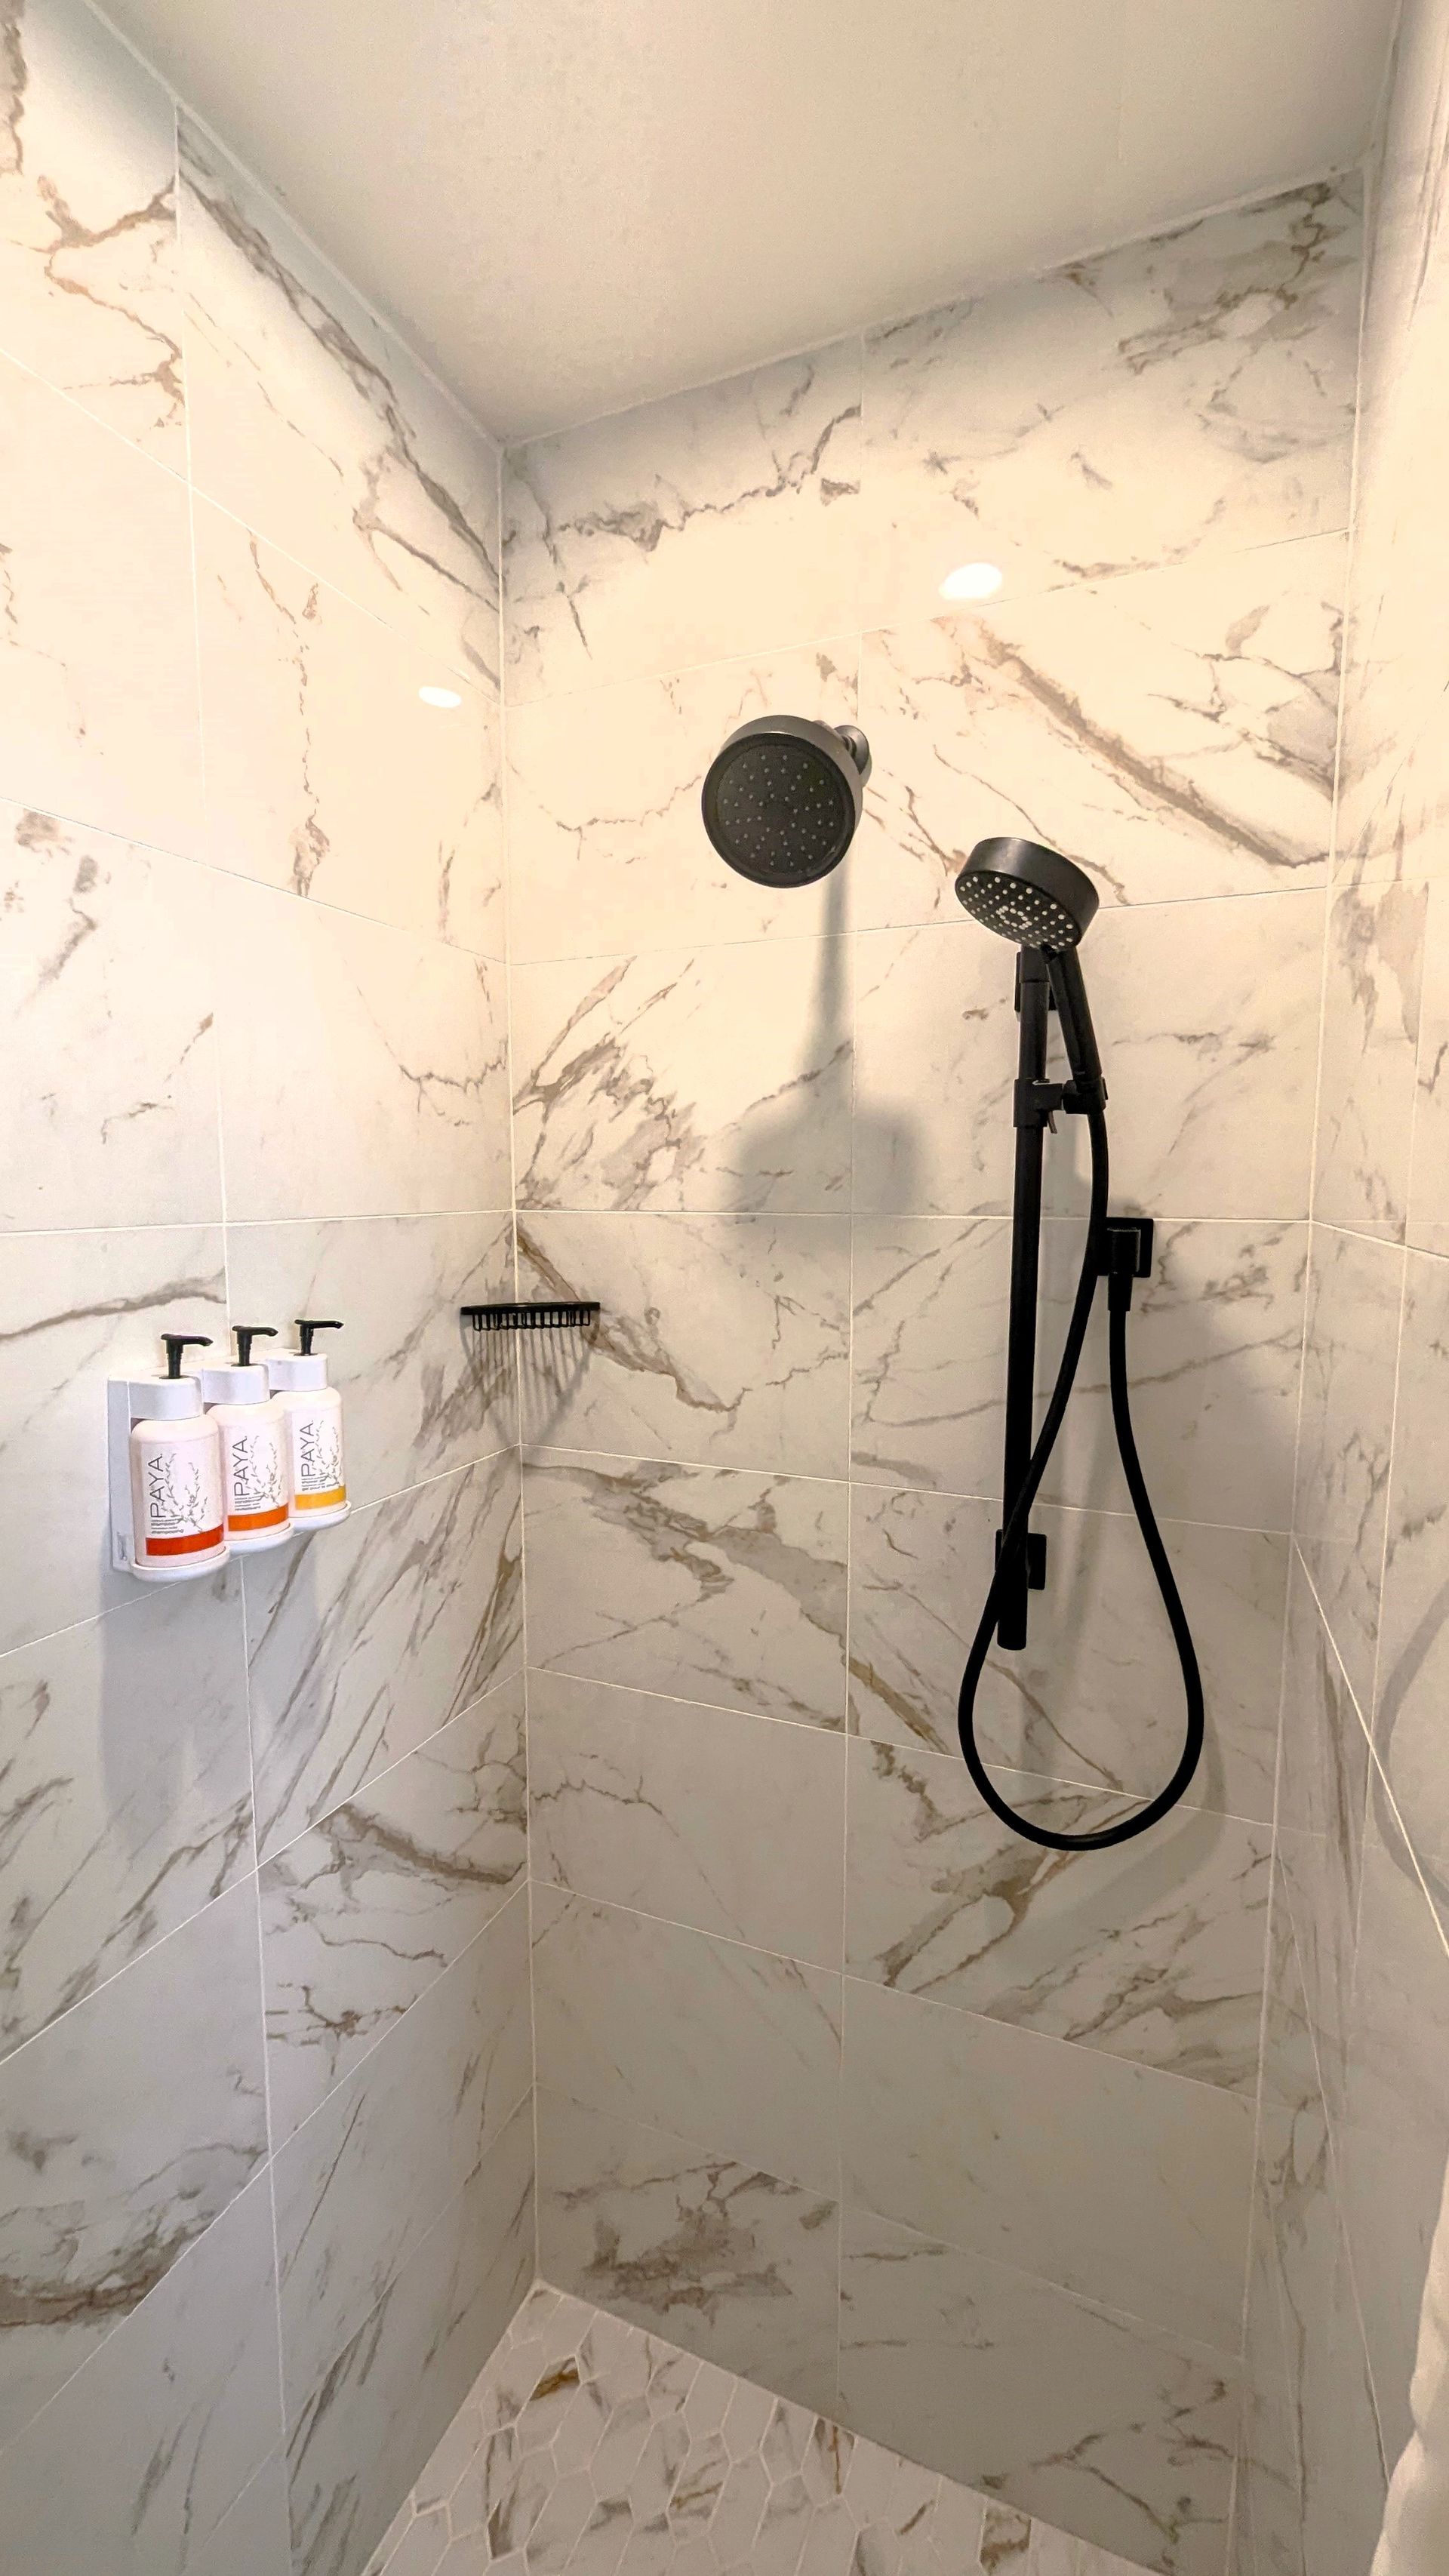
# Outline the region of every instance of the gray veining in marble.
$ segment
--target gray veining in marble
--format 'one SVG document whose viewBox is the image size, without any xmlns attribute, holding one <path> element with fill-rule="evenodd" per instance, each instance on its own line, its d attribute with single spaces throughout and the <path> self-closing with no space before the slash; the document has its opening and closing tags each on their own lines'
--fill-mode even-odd
<svg viewBox="0 0 1449 2576">
<path fill-rule="evenodd" d="M 1446 1402 L 1449 1391 L 1449 1263 L 1423 1253 L 1408 1254 L 1399 1365 L 1399 1385 L 1383 1576 L 1382 1617 L 1373 1725 L 1375 1745 L 1409 1840 L 1417 1855 L 1441 1861 L 1449 1852 L 1449 1818 L 1442 1745 L 1449 1610 L 1443 1557 Z"/>
<path fill-rule="evenodd" d="M 188 492 L 184 482 L 6 357 L 0 357 L 0 539 L 4 552 L 4 689 L 0 693 L 0 792 L 26 806 L 176 852 L 196 849 L 202 832 L 202 765 L 196 674 Z"/>
<path fill-rule="evenodd" d="M 507 1454 L 400 1494 L 298 1544 L 250 1560 L 245 1568 L 259 1844 L 264 1860 L 433 1734 L 519 1665 L 521 1651 L 521 1581 L 517 1457 Z"/>
<path fill-rule="evenodd" d="M 638 2121 L 586 2109 L 545 2087 L 539 2097 L 540 2262 L 545 2275 L 653 2334 L 666 2334 L 710 2365 L 746 2372 L 800 2403 L 834 2404 L 838 2214 L 834 2202 L 714 2150 L 707 2151 Z"/>
<path fill-rule="evenodd" d="M 6 2060 L 0 2073 L 0 2275 L 6 2284 L 0 2352 L 0 2430 L 11 2438 L 137 2308 L 241 2190 L 266 2155 L 266 2117 L 259 2004 L 260 1972 L 255 1886 L 243 1881 Z"/>
<path fill-rule="evenodd" d="M 1400 1245 L 1315 1225 L 1311 1253 L 1294 1521 L 1298 1543 L 1359 1704 L 1369 1706 L 1373 1685 L 1405 1255 Z"/>
<path fill-rule="evenodd" d="M 0 2057 L 20 2045 L 209 1903 L 252 1865 L 251 1787 L 240 1578 L 233 1568 L 197 1584 L 152 1591 L 111 1612 L 0 1659 Z"/>
<path fill-rule="evenodd" d="M 260 1874 L 273 2147 L 279 2145 L 474 1940 L 518 1882 L 526 1862 L 525 1763 L 522 1674 L 506 1681 L 280 1852 Z"/>
<path fill-rule="evenodd" d="M 955 563 L 982 556 L 1002 566 L 1011 596 L 1346 526 L 1359 300 L 1360 185 L 1352 178 L 1294 191 L 866 335 L 868 623 L 908 614 Z"/>
<path fill-rule="evenodd" d="M 520 1294 L 531 1297 L 600 1299 L 602 1316 L 589 1337 L 522 1353 L 522 1417 L 525 1439 L 556 1446 L 829 1477 L 841 1477 L 846 1464 L 850 1261 L 848 1219 L 831 1216 L 534 1213 L 519 1228 Z"/>
<path fill-rule="evenodd" d="M 1305 1226 L 1192 1219 L 1157 1227 L 1153 1276 L 1136 1294 L 1129 1346 L 1137 1439 L 1155 1508 L 1166 1515 L 1245 1527 L 1288 1528 L 1302 1330 Z M 863 1483 L 933 1486 L 990 1497 L 999 1485 L 1010 1223 L 858 1218 L 854 1226 L 854 1461 Z M 1046 1499 L 1121 1509 L 1123 1494 L 1107 1399 L 1106 1316 L 1099 1298 L 1068 1417 L 1045 1486 Z M 1080 1263 L 1080 1233 L 1064 1221 L 1047 1220 L 1043 1234 L 1038 1387 L 1049 1391 Z"/>
<path fill-rule="evenodd" d="M 864 923 L 956 918 L 951 886 L 979 818 L 1069 851 L 1090 870 L 1107 906 L 1321 884 L 1327 875 L 1346 542 L 1330 535 L 1068 588 L 926 623 L 912 622 L 865 638 L 861 706 L 874 757 L 864 827 L 852 855 L 854 917 Z"/>
<path fill-rule="evenodd" d="M 415 2477 L 419 2476 L 531 2284 L 534 2262 L 532 2105 L 523 2101 L 469 2181 L 437 2215 L 418 2248 L 289 2421 L 288 2449 L 293 2553 L 313 2576 L 359 2576 Z"/>
<path fill-rule="evenodd" d="M 524 1509 L 530 1580 L 530 1663 L 593 1679 L 837 1729 L 844 1724 L 847 1494 L 845 1485 L 713 1467 L 687 1467 L 541 1450 L 525 1460 Z"/>
<path fill-rule="evenodd" d="M 850 1195 L 852 1062 L 849 942 L 783 940 L 694 951 L 518 966 L 511 977 L 517 1194 L 519 1207 L 790 1209 L 812 1212 L 848 1207 Z"/>
<path fill-rule="evenodd" d="M 842 2109 L 843 2191 L 848 2202 L 1233 2355 L 1240 2341 L 1255 2115 L 1253 2098 L 1223 2094 L 1106 2056 L 847 1979 Z"/>
<path fill-rule="evenodd" d="M 6 923 L 0 958 L 0 1080 L 7 1102 L 7 1146 L 0 1195 L 0 1227 L 50 1229 L 218 1220 L 221 1214 L 212 974 L 204 886 L 190 865 L 16 806 L 0 804 L 0 911 Z"/>
<path fill-rule="evenodd" d="M 553 1890 L 537 1889 L 534 1918 L 534 2010 L 539 2079 L 588 2108 L 653 2125 L 813 2190 L 834 2193 L 836 2173 L 840 2026 L 840 1978 L 794 1960 Z"/>
<path fill-rule="evenodd" d="M 583 1896 L 640 1910 L 827 1967 L 841 1965 L 845 1808 L 845 1748 L 816 1729 L 714 1710 L 534 1670 L 529 1679 L 529 1785 L 533 1875 Z"/>
<path fill-rule="evenodd" d="M 1047 1506 L 1032 1515 L 1047 1544 L 1047 1586 L 1031 1600 L 1028 1646 L 1009 1655 L 992 1651 L 977 1697 L 979 1737 L 989 1756 L 1019 1770 L 1145 1796 L 1169 1778 L 1181 1745 L 1184 1713 L 1180 1670 L 1135 1519 L 1121 1514 L 1080 1513 Z M 855 1487 L 851 1497 L 851 1725 L 856 1732 L 896 1746 L 956 1756 L 959 1681 L 992 1568 L 998 1506 L 942 1493 Z M 1272 1822 L 1289 1540 L 1280 1535 L 1169 1521 L 1162 1532 L 1185 1604 L 1205 1681 L 1207 1740 L 1187 1802 Z"/>
<path fill-rule="evenodd" d="M 188 117 L 183 116 L 181 217 L 192 473 L 198 488 L 372 611 L 427 644 L 466 675 L 496 681 L 498 584 L 496 450 L 267 198 Z"/>
<path fill-rule="evenodd" d="M 259 2175 L 184 2252 L 140 2306 L 0 2455 L 0 2525 L 11 2565 L 27 2568 L 104 2569 L 108 2576 L 243 2576 L 207 2550 L 235 2499 L 281 2439 L 271 2202 L 267 2180 Z M 286 2576 L 285 2566 L 253 2562 L 244 2576 Z"/>
<path fill-rule="evenodd" d="M 444 2205 L 468 2184 L 528 2091 L 532 2078 L 527 1976 L 528 1906 L 521 1890 L 287 2141 L 274 2163 L 284 2380 L 290 2420 L 417 2249 Z"/>
<path fill-rule="evenodd" d="M 1294 1927 L 1319 2082 L 1331 2116 L 1341 2112 L 1362 1867 L 1364 1823 L 1370 1765 L 1367 1736 L 1349 1684 L 1300 1561 L 1295 1561 L 1289 1596 L 1277 1829 L 1275 1906 L 1281 1897 Z"/>
<path fill-rule="evenodd" d="M 1252 2097 L 1256 2083 L 1271 1840 L 1269 1828 L 1199 1810 L 1183 1809 L 1143 1843 L 1076 1855 L 1024 1843 L 985 1809 L 960 1760 L 861 1741 L 851 1745 L 847 1882 L 847 1966 L 858 1976 Z M 998 1770 L 1007 1803 L 1063 1832 L 1095 1831 L 1128 1811 L 1122 1800 Z"/>
<path fill-rule="evenodd" d="M 7 10 L 0 82 L 0 296 L 7 352 L 174 472 L 185 471 L 185 412 L 177 267 L 174 114 L 168 91 L 80 0 L 19 0 Z"/>
<path fill-rule="evenodd" d="M 217 1005 L 229 1218 L 268 1220 L 504 1209 L 510 1202 L 504 972 L 496 963 L 319 905 L 299 906 L 282 891 L 222 878 L 214 886 L 216 940 L 229 968 Z"/>
<path fill-rule="evenodd" d="M 505 463 L 509 695 L 520 701 L 754 651 L 765 638 L 776 648 L 849 632 L 860 626 L 856 529 L 861 469 L 861 349 L 850 339 L 519 448 Z"/>
<path fill-rule="evenodd" d="M 1201 2348 L 1160 2334 L 1001 2266 L 848 2207 L 844 2219 L 841 2410 L 846 2422 L 869 2420 L 874 2440 L 910 2444 L 913 2457 L 1168 2576 L 1221 2576 L 1238 2424 L 1236 2371 Z"/>
<path fill-rule="evenodd" d="M 349 1493 L 355 1503 L 367 1503 L 487 1457 L 514 1443 L 517 1435 L 517 1370 L 511 1337 L 478 1335 L 459 1319 L 460 1305 L 513 1297 L 513 1227 L 509 1215 L 454 1215 L 232 1224 L 227 1235 L 228 1285 L 234 1313 L 284 1320 L 306 1315 L 343 1316 L 344 1332 L 328 1337 L 328 1379 L 344 1403 Z"/>
<path fill-rule="evenodd" d="M 1314 1213 L 1321 1222 L 1392 1240 L 1403 1239 L 1407 1214 L 1428 889 L 1392 883 L 1385 887 L 1346 887 L 1334 894 L 1328 918 Z"/>
<path fill-rule="evenodd" d="M 398 633 L 199 496 L 196 505 L 198 628 L 207 794 L 207 848 L 216 863 L 270 884 L 496 957 L 504 951 L 499 713 L 490 687 L 454 689 L 459 705 L 441 709 L 420 699 L 420 687 L 438 684 L 438 655 L 409 633 Z"/>
</svg>

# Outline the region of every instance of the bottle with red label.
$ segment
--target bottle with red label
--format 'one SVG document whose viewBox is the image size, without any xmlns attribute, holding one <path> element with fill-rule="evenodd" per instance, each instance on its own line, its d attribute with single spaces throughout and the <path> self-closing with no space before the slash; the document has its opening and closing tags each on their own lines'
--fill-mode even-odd
<svg viewBox="0 0 1449 2576">
<path fill-rule="evenodd" d="M 133 1422 L 129 1442 L 135 1574 L 144 1580 L 165 1581 L 192 1577 L 228 1560 L 222 1487 L 221 1453 L 216 1425 L 203 1409 L 199 1379 L 182 1373 L 181 1359 L 187 1346 L 210 1347 L 209 1336 L 169 1334 L 163 1336 L 168 1372 L 164 1378 L 132 1382 L 131 1403 L 141 1417 Z"/>
<path fill-rule="evenodd" d="M 226 1532 L 233 1553 L 255 1552 L 285 1543 L 292 1530 L 286 1415 L 270 1389 L 265 1366 L 251 1361 L 252 1343 L 258 1338 L 275 1337 L 275 1327 L 235 1325 L 236 1363 L 228 1368 L 203 1369 L 200 1379 L 202 1398 L 219 1434 Z"/>
</svg>

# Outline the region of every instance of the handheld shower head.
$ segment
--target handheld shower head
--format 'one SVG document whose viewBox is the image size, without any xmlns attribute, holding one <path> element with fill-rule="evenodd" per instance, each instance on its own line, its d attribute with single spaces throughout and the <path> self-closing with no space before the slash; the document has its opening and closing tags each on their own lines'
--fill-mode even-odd
<svg viewBox="0 0 1449 2576">
<path fill-rule="evenodd" d="M 711 843 L 733 870 L 757 884 L 800 887 L 829 874 L 844 856 L 859 821 L 871 759 L 865 736 L 852 726 L 837 727 L 790 716 L 768 716 L 749 721 L 731 734 L 708 768 L 702 795 L 703 820 Z"/>
<path fill-rule="evenodd" d="M 1017 944 L 1059 951 L 1073 948 L 1081 941 L 1098 908 L 1098 895 L 1088 876 L 1070 860 L 1036 842 L 1012 837 L 996 837 L 977 843 L 955 882 L 955 892 L 964 909 L 982 925 Z"/>
</svg>

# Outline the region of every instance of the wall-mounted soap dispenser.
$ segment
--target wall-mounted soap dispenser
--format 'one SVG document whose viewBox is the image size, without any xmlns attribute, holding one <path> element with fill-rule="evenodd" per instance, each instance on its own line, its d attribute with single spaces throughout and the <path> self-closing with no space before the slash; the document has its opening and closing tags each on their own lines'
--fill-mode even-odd
<svg viewBox="0 0 1449 2576">
<path fill-rule="evenodd" d="M 258 1338 L 275 1336 L 275 1327 L 235 1325 L 236 1363 L 231 1367 L 202 1369 L 200 1380 L 202 1398 L 219 1433 L 227 1538 L 235 1552 L 254 1552 L 284 1543 L 292 1531 L 288 1453 L 288 1418 L 280 1400 L 272 1395 L 265 1366 L 252 1362 L 252 1344 Z"/>
<path fill-rule="evenodd" d="M 113 1565 L 147 1581 L 175 1581 L 205 1574 L 228 1559 L 220 1446 L 215 1421 L 204 1412 L 199 1380 L 180 1368 L 186 1347 L 210 1347 L 210 1336 L 165 1334 L 166 1376 L 108 1382 L 109 1451 Z"/>
<path fill-rule="evenodd" d="M 341 1398 L 328 1384 L 326 1359 L 312 1349 L 316 1331 L 343 1329 L 337 1319 L 297 1319 L 300 1350 L 268 1359 L 269 1382 L 287 1418 L 293 1527 L 301 1529 L 325 1526 L 345 1518 L 349 1509 L 346 1485 Z"/>
</svg>

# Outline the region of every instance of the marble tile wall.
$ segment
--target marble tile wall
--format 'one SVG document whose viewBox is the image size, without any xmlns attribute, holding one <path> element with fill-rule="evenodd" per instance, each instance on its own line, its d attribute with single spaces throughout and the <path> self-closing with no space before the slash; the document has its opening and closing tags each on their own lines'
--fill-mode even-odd
<svg viewBox="0 0 1449 2576">
<path fill-rule="evenodd" d="M 1310 1262 L 1309 1228 L 1361 286 L 1359 187 L 1353 180 L 1309 187 L 1075 268 L 527 447 L 505 463 L 503 516 L 512 1044 L 520 1275 L 538 1293 L 600 1297 L 598 1334 L 527 1358 L 521 1384 L 542 2264 L 547 2278 L 1160 2576 L 1224 2576 L 1236 2468 L 1272 1847 L 1305 1300 L 1359 1317 L 1366 1287 Z M 954 1695 L 996 1529 L 1010 1202 L 1011 960 L 951 900 L 960 856 L 993 829 L 1053 840 L 1093 869 L 1104 896 L 1087 961 L 1112 1087 L 1118 1202 L 1158 1218 L 1159 1265 L 1134 1327 L 1140 1439 L 1208 1672 L 1211 1742 L 1189 1806 L 1147 1845 L 1069 1860 L 1005 1837 L 971 1794 L 954 1747 Z M 982 1699 L 987 1751 L 1019 1802 L 1073 1828 L 1119 1814 L 1172 1769 L 1180 1721 L 1171 1658 L 1116 1471 L 1097 1341 L 1043 1511 L 1053 1577 L 1026 1656 L 994 1661 Z M 750 888 L 713 857 L 697 816 L 703 769 L 731 726 L 772 706 L 863 725 L 875 754 L 863 826 L 841 872 L 798 895 Z M 1351 1463 L 1321 1440 L 1321 1554 L 1363 1627 L 1344 1524 L 1387 1507 L 1370 1429 Z M 1069 1295 L 1086 1185 L 1079 1138 L 1051 1140 L 1043 1368 Z M 980 556 L 1006 575 L 983 610 L 943 613 L 941 576 Z M 1369 1058 L 1383 1087 L 1398 1079 L 1399 989 L 1388 971 Z M 1383 1343 L 1364 1319 L 1364 1366 L 1384 1377 Z M 1364 1161 L 1343 1110 L 1345 1187 Z"/>
<path fill-rule="evenodd" d="M 1449 2234 L 1441 2220 L 1449 2142 L 1444 2036 L 1449 2020 L 1449 1893 L 1442 1634 L 1449 1589 L 1443 1502 L 1449 1321 L 1449 1239 L 1442 1222 L 1445 949 L 1442 706 L 1449 665 L 1434 602 L 1449 541 L 1439 465 L 1442 378 L 1449 349 L 1446 123 L 1449 113 L 1449 12 L 1440 0 L 1406 0 L 1370 186 L 1370 221 L 1334 864 L 1329 898 L 1313 1219 L 1270 1932 L 1260 2137 L 1247 2320 L 1250 2399 L 1238 2529 L 1239 2562 L 1255 2576 L 1377 2576 L 1439 2563 L 1449 2539 L 1422 2516 L 1437 2453 L 1416 2444 L 1410 2396 L 1433 2436 Z"/>
<path fill-rule="evenodd" d="M 459 1329 L 457 1306 L 514 1281 L 504 949 L 497 452 L 80 0 L 4 0 L 0 12 L 0 972 L 0 2026 L 0 2561 L 38 2576 L 357 2576 L 535 2272 L 518 1420 L 514 1375 Z M 163 1327 L 225 1335 L 228 1316 L 275 1323 L 335 1313 L 355 1509 L 347 1523 L 193 1585 L 143 1593 L 107 1563 L 103 1379 L 153 1370 Z M 422 684 L 455 691 L 451 713 L 420 703 Z"/>
</svg>

